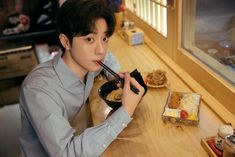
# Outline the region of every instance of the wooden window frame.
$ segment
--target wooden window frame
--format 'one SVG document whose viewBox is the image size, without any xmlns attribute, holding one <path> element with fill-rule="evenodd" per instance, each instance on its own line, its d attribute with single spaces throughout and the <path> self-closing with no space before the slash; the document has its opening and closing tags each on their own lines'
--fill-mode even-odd
<svg viewBox="0 0 235 157">
<path fill-rule="evenodd" d="M 235 125 L 235 104 L 234 100 L 235 94 L 235 88 L 229 84 L 204 64 L 202 63 L 183 48 L 181 44 L 182 38 L 182 10 L 183 0 L 176 0 L 174 4 L 175 8 L 174 9 L 168 8 L 167 21 L 169 27 L 167 28 L 168 32 L 167 38 L 164 37 L 141 19 L 130 11 L 127 11 L 127 18 L 134 22 L 139 27 L 144 30 L 145 33 L 149 40 L 145 40 L 145 42 L 159 57 L 161 59 L 167 64 L 172 61 L 175 62 L 170 65 L 173 71 L 189 86 L 196 92 L 203 94 L 203 101 L 210 106 L 213 111 L 222 119 L 226 122 L 230 122 Z M 185 72 L 191 76 L 183 78 L 181 74 Z M 174 66 L 180 66 L 183 70 L 177 70 Z M 196 80 L 195 82 L 190 80 Z"/>
<path fill-rule="evenodd" d="M 185 49 L 182 46 L 182 39 L 183 37 L 181 31 L 182 33 L 182 23 L 183 19 L 182 18 L 183 0 L 179 0 L 178 7 L 178 19 L 179 17 L 178 24 L 178 36 L 176 52 L 176 63 L 177 63 L 184 69 L 203 86 L 210 93 L 234 115 L 235 115 L 235 100 L 234 102 L 235 94 L 235 87 L 233 86 L 223 78 L 203 63 L 196 58 Z M 187 40 L 189 41 L 193 41 L 194 39 L 194 32 L 190 32 L 193 33 L 189 35 L 190 39 Z M 187 44 L 191 45 L 197 52 L 198 48 L 197 50 L 193 44 L 192 46 L 192 42 Z M 193 7 L 193 5 L 190 5 L 186 7 Z M 196 9 L 192 8 L 190 8 L 194 10 Z M 193 27 L 195 26 L 191 26 L 189 27 Z M 196 0 L 191 0 L 194 1 Z M 195 18 L 190 18 L 193 19 Z M 192 23 L 194 22 L 189 22 Z"/>
</svg>

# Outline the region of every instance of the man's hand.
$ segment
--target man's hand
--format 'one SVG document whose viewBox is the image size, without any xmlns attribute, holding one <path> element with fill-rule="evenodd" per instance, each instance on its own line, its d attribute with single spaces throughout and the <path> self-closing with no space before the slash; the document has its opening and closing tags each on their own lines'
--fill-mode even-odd
<svg viewBox="0 0 235 157">
<path fill-rule="evenodd" d="M 120 74 L 120 76 L 124 78 L 124 83 L 122 97 L 122 104 L 124 108 L 129 114 L 131 116 L 132 116 L 143 95 L 144 93 L 144 89 L 133 77 L 132 79 L 129 73 L 124 73 L 126 74 Z M 130 88 L 130 84 L 131 84 L 136 87 L 139 91 L 139 94 L 135 94 Z"/>
</svg>

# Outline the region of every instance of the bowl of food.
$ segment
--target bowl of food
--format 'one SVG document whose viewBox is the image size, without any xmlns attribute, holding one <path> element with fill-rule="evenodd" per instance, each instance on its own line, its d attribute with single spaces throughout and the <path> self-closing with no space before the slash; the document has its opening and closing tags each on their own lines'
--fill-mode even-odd
<svg viewBox="0 0 235 157">
<path fill-rule="evenodd" d="M 109 106 L 114 110 L 117 110 L 122 104 L 121 100 L 122 96 L 122 88 L 118 88 L 117 83 L 119 82 L 116 80 L 112 80 L 105 83 L 100 87 L 98 91 L 99 95 L 106 103 Z M 140 73 L 136 70 L 135 70 L 129 74 L 136 79 L 140 85 L 142 85 L 145 90 L 145 91 L 144 95 L 147 91 L 147 87 Z"/>
</svg>

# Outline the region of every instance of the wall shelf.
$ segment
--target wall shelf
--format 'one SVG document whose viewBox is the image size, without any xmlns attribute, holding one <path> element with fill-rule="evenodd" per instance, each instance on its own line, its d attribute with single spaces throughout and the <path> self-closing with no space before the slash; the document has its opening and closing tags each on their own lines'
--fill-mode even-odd
<svg viewBox="0 0 235 157">
<path fill-rule="evenodd" d="M 0 40 L 16 40 L 29 39 L 36 38 L 40 37 L 45 36 L 56 34 L 59 32 L 58 29 L 52 29 L 48 30 L 38 31 L 29 32 L 18 34 L 6 36 L 1 35 L 0 38 Z"/>
</svg>

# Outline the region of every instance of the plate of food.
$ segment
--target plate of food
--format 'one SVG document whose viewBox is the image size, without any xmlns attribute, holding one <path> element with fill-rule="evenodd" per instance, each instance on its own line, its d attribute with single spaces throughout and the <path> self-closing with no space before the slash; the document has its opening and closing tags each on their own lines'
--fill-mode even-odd
<svg viewBox="0 0 235 157">
<path fill-rule="evenodd" d="M 151 72 L 146 73 L 144 79 L 145 83 L 148 87 L 155 88 L 159 88 L 166 87 L 168 83 L 168 80 L 166 76 L 166 71 L 159 69 L 155 69 L 157 70 L 154 70 Z"/>
<path fill-rule="evenodd" d="M 198 125 L 199 121 L 199 106 L 201 98 L 201 95 L 197 93 L 184 92 L 170 91 L 168 97 L 162 116 L 163 121 L 166 122 L 176 123 L 180 123 L 188 125 Z"/>
</svg>

